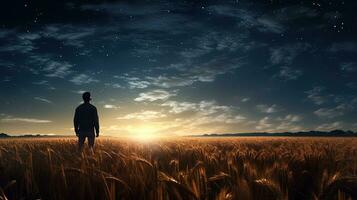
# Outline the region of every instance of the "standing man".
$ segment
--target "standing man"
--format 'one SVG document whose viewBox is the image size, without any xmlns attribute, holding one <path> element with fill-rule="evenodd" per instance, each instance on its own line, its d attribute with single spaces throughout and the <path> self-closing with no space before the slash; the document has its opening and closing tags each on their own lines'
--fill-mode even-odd
<svg viewBox="0 0 357 200">
<path fill-rule="evenodd" d="M 92 149 L 93 149 L 95 137 L 99 137 L 99 122 L 98 115 L 96 107 L 91 104 L 90 105 L 91 95 L 89 92 L 85 92 L 82 96 L 84 103 L 83 103 L 76 108 L 74 118 L 74 128 L 76 135 L 78 138 L 78 142 L 79 150 L 82 150 L 86 138 L 88 138 L 88 144 L 91 150 Z"/>
</svg>

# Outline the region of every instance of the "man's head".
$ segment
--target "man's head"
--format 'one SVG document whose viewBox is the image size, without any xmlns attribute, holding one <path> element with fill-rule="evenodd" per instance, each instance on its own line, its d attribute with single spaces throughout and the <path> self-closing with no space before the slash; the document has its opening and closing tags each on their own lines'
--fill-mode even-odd
<svg viewBox="0 0 357 200">
<path fill-rule="evenodd" d="M 83 101 L 87 103 L 91 100 L 91 96 L 90 92 L 84 92 L 82 95 Z"/>
</svg>

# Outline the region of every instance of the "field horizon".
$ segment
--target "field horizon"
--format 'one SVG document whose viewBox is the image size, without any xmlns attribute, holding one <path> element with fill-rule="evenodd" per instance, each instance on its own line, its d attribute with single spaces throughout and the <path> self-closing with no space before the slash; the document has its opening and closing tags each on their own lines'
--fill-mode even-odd
<svg viewBox="0 0 357 200">
<path fill-rule="evenodd" d="M 214 133 L 204 133 L 192 135 L 190 134 L 181 135 L 177 135 L 159 134 L 161 135 L 145 133 L 147 134 L 121 135 L 104 134 L 104 137 L 113 138 L 141 138 L 145 139 L 161 137 L 194 137 L 198 138 L 201 137 L 357 137 L 357 132 L 349 130 L 345 130 L 335 129 L 336 130 L 324 131 L 311 130 L 309 131 L 304 131 L 286 132 L 288 131 L 280 132 L 246 132 Z M 51 137 L 77 137 L 73 134 L 55 134 L 51 133 L 45 134 L 36 133 L 28 134 L 30 133 L 14 134 L 0 133 L 0 139 L 2 138 L 17 137 L 21 138 Z M 103 134 L 100 135 L 103 137 Z"/>
</svg>

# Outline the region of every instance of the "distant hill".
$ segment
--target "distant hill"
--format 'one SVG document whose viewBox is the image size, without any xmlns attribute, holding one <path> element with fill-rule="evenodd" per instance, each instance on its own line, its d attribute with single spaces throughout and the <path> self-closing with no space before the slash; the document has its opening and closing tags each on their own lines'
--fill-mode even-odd
<svg viewBox="0 0 357 200">
<path fill-rule="evenodd" d="M 0 133 L 0 139 L 3 138 L 30 138 L 45 137 L 63 137 L 62 135 L 48 134 L 25 134 L 13 136 L 10 135 L 5 133 Z"/>
<path fill-rule="evenodd" d="M 193 137 L 250 137 L 257 137 L 261 136 L 276 137 L 357 137 L 357 132 L 349 131 L 338 130 L 335 130 L 331 131 L 311 131 L 291 132 L 282 132 L 274 133 L 262 132 L 242 133 L 215 133 L 211 134 L 195 135 L 190 135 Z"/>
<path fill-rule="evenodd" d="M 0 133 L 0 138 L 5 138 L 10 137 L 10 136 L 4 133 Z"/>
</svg>

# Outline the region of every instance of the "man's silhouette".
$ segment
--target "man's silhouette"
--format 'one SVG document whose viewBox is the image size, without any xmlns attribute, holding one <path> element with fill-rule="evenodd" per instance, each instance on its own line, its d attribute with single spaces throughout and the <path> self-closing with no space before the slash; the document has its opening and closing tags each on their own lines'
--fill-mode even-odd
<svg viewBox="0 0 357 200">
<path fill-rule="evenodd" d="M 99 122 L 98 115 L 96 107 L 89 103 L 91 99 L 91 95 L 89 92 L 85 92 L 82 96 L 84 103 L 83 103 L 76 108 L 74 118 L 74 128 L 77 138 L 78 136 L 78 141 L 79 149 L 82 150 L 84 143 L 86 138 L 88 138 L 88 143 L 90 148 L 92 149 L 94 145 L 95 136 L 99 138 Z"/>
</svg>

